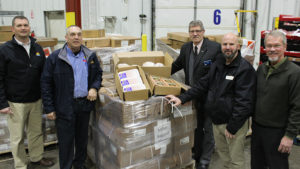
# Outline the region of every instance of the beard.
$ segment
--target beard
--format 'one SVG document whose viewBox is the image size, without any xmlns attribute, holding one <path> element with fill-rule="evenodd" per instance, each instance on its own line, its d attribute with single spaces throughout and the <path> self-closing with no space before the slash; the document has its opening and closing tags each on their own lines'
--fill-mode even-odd
<svg viewBox="0 0 300 169">
<path fill-rule="evenodd" d="M 235 56 L 238 51 L 239 50 L 236 50 L 232 51 L 232 53 L 228 55 L 225 53 L 227 52 L 226 50 L 223 54 L 226 60 L 227 59 L 231 59 Z"/>
<path fill-rule="evenodd" d="M 268 56 L 268 60 L 271 62 L 277 62 L 279 59 L 278 55 L 277 57 L 271 57 L 273 58 L 269 57 Z"/>
</svg>

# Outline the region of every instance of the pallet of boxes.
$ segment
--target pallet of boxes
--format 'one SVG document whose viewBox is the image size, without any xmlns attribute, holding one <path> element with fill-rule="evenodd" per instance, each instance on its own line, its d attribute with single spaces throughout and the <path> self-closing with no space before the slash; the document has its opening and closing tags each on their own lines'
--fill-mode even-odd
<svg viewBox="0 0 300 169">
<path fill-rule="evenodd" d="M 5 114 L 0 114 L 0 154 L 3 154 L 11 152 L 10 141 L 10 136 L 7 121 L 7 115 Z M 48 120 L 44 115 L 43 117 L 42 124 L 43 136 L 44 140 L 44 144 L 45 146 L 53 144 L 56 144 L 57 142 L 56 130 L 55 123 L 53 120 Z M 27 141 L 26 136 L 25 138 L 24 143 L 25 141 L 25 146 L 27 146 Z M 25 137 L 26 135 L 24 131 L 24 133 Z"/>
<path fill-rule="evenodd" d="M 183 86 L 174 80 L 170 78 L 172 59 L 167 53 L 159 52 L 127 52 L 125 53 L 116 53 L 113 57 L 115 69 L 114 76 L 103 76 L 103 86 L 99 92 L 100 104 L 93 118 L 92 135 L 94 143 L 95 157 L 96 165 L 98 169 L 152 169 L 194 168 L 194 163 L 191 150 L 194 144 L 194 130 L 196 126 L 196 119 L 191 104 L 184 106 L 172 107 L 163 96 L 169 94 L 179 95 L 182 90 Z"/>
<path fill-rule="evenodd" d="M 109 73 L 114 72 L 113 67 L 112 56 L 114 53 L 123 52 L 139 51 L 141 47 L 140 46 L 136 41 L 141 39 L 133 36 L 109 35 L 106 34 L 104 29 L 91 29 L 89 30 L 82 30 L 83 44 L 84 45 L 94 52 L 95 52 L 100 63 L 100 65 L 102 69 L 105 73 Z"/>
</svg>

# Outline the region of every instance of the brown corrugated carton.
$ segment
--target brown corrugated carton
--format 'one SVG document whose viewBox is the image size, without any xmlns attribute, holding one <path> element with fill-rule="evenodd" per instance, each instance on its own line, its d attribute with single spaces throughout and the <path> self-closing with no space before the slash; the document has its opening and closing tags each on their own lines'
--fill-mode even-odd
<svg viewBox="0 0 300 169">
<path fill-rule="evenodd" d="M 182 42 L 186 42 L 191 41 L 189 35 L 189 33 L 185 32 L 169 32 L 167 35 L 168 39 L 174 40 Z"/>
<path fill-rule="evenodd" d="M 173 79 L 169 78 L 159 77 L 161 76 L 148 75 L 147 78 L 151 89 L 153 94 L 156 95 L 170 95 L 168 94 L 176 95 L 180 95 L 181 91 L 182 88 L 180 84 Z"/>
<path fill-rule="evenodd" d="M 106 37 L 102 37 L 100 38 L 83 38 L 83 40 L 82 44 L 89 48 L 100 47 L 109 47 L 111 46 L 111 42 L 110 38 Z"/>
<path fill-rule="evenodd" d="M 0 31 L 12 31 L 12 26 L 8 25 L 9 26 L 0 26 Z"/>
<path fill-rule="evenodd" d="M 105 30 L 103 29 L 94 29 L 89 30 L 82 30 L 82 37 L 85 38 L 96 38 L 105 37 Z"/>
<path fill-rule="evenodd" d="M 147 52 L 129 52 L 117 53 L 113 54 L 113 58 L 115 69 L 116 69 L 118 64 L 123 63 L 125 63 L 131 65 L 137 65 L 141 66 L 145 73 L 146 73 L 154 75 L 166 77 L 170 77 L 171 75 L 171 66 L 173 62 L 173 58 L 167 53 L 164 54 L 163 52 L 159 51 L 151 51 Z M 146 61 L 156 63 L 161 63 L 165 65 L 161 67 L 149 66 L 151 67 L 146 66 L 142 66 Z"/>
<path fill-rule="evenodd" d="M 14 33 L 10 31 L 0 31 L 0 42 L 5 42 L 11 40 L 13 35 L 14 35 Z"/>
<path fill-rule="evenodd" d="M 125 101 L 129 101 L 144 100 L 148 99 L 151 94 L 150 87 L 146 78 L 144 71 L 142 70 L 140 66 L 132 66 L 128 67 L 125 67 L 117 69 L 116 70 L 115 77 L 115 81 L 118 93 L 121 99 Z M 132 69 L 138 69 L 140 75 L 144 85 L 145 85 L 146 89 L 139 90 L 133 91 L 123 92 L 123 88 L 122 88 L 118 74 L 119 72 L 127 70 L 131 70 Z"/>
</svg>

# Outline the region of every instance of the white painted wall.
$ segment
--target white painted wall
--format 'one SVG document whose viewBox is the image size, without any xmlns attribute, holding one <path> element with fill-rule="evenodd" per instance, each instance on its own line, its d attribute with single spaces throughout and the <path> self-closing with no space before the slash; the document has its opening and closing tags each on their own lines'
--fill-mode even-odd
<svg viewBox="0 0 300 169">
<path fill-rule="evenodd" d="M 3 11 L 24 11 L 24 16 L 26 16 L 29 20 L 31 26 L 31 30 L 34 30 L 36 36 L 45 36 L 45 26 L 44 11 L 48 11 L 65 10 L 65 1 L 63 0 L 0 0 L 0 10 Z M 11 25 L 11 23 L 13 16 L 10 17 L 6 16 L 0 16 L 0 25 Z"/>
<path fill-rule="evenodd" d="M 209 35 L 212 34 L 223 34 L 229 32 L 236 32 L 235 18 L 234 14 L 234 10 L 240 9 L 240 0 L 197 0 L 197 11 L 196 18 L 202 21 L 206 30 L 205 34 Z M 189 22 L 194 19 L 194 0 L 156 0 L 156 38 L 166 36 L 168 32 L 187 32 Z M 221 11 L 220 16 L 222 21 L 218 24 L 214 24 L 214 12 L 217 8 Z"/>
<path fill-rule="evenodd" d="M 115 23 L 114 30 L 110 27 L 106 27 L 106 33 L 117 33 L 125 35 L 129 35 L 141 37 L 142 32 L 148 34 L 148 47 L 150 50 L 151 21 L 151 0 L 81 0 L 82 8 L 82 29 L 98 29 L 105 28 L 105 18 L 113 16 L 116 18 Z M 146 21 L 143 27 L 143 32 L 141 29 L 141 25 L 139 15 L 142 14 L 142 7 L 143 9 L 143 13 L 147 16 Z M 127 20 L 123 19 L 127 17 Z"/>
</svg>

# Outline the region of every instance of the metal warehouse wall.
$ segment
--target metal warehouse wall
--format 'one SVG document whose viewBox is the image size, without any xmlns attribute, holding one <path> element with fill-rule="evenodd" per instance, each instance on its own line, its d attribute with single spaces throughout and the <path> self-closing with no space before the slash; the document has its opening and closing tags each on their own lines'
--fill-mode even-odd
<svg viewBox="0 0 300 169">
<path fill-rule="evenodd" d="M 3 11 L 23 11 L 25 16 L 29 19 L 31 25 L 31 29 L 34 30 L 36 35 L 39 36 L 45 36 L 45 19 L 44 12 L 47 11 L 52 11 L 65 10 L 65 0 L 0 0 L 0 10 Z M 0 25 L 11 25 L 11 21 L 14 16 L 6 16 L 0 15 Z"/>
</svg>

